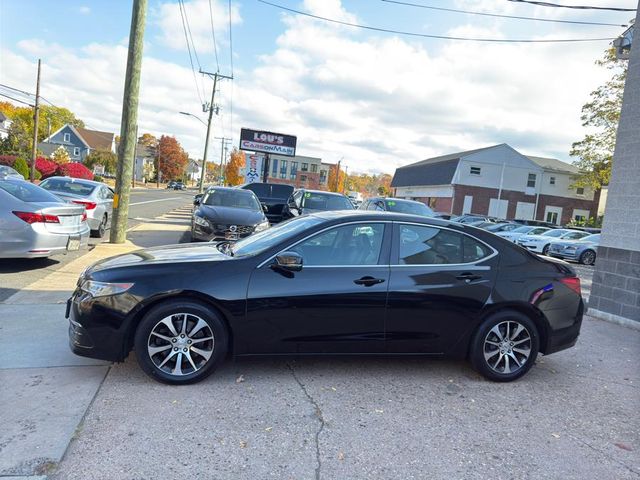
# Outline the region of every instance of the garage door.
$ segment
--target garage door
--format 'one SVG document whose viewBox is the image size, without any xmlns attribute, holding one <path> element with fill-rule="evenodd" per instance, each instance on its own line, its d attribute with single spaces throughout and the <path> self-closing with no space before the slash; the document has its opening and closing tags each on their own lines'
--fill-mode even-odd
<svg viewBox="0 0 640 480">
<path fill-rule="evenodd" d="M 534 214 L 535 204 L 533 203 L 521 202 L 517 202 L 516 210 L 515 219 L 532 220 L 534 219 Z"/>
</svg>

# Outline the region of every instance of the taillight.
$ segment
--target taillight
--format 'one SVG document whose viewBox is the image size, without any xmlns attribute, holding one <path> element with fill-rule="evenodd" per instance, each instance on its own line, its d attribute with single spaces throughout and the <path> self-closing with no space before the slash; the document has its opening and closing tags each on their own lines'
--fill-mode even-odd
<svg viewBox="0 0 640 480">
<path fill-rule="evenodd" d="M 76 200 L 75 200 L 71 202 L 73 203 L 85 206 L 86 211 L 87 210 L 91 210 L 96 208 L 97 204 L 98 203 L 88 201 Z"/>
<path fill-rule="evenodd" d="M 86 222 L 88 217 L 87 218 L 87 214 L 85 210 L 82 215 L 81 223 L 82 222 Z"/>
<path fill-rule="evenodd" d="M 560 282 L 565 285 L 576 293 L 581 296 L 581 286 L 580 279 L 577 277 L 565 277 L 560 279 Z"/>
<path fill-rule="evenodd" d="M 14 214 L 22 220 L 29 224 L 38 223 L 60 223 L 58 216 L 53 215 L 28 212 L 13 211 Z"/>
</svg>

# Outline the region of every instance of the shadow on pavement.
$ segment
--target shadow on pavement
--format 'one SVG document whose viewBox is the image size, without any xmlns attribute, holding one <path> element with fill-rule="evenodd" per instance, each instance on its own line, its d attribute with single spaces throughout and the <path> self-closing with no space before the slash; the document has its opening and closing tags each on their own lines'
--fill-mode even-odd
<svg viewBox="0 0 640 480">
<path fill-rule="evenodd" d="M 0 273 L 15 273 L 45 268 L 57 265 L 61 262 L 53 258 L 40 258 L 28 259 L 21 258 L 17 259 L 0 259 Z"/>
</svg>

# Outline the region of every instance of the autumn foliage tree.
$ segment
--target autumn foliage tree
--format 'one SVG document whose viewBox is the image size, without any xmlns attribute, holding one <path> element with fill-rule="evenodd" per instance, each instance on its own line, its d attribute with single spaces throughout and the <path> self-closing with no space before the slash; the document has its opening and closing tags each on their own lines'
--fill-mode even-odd
<svg viewBox="0 0 640 480">
<path fill-rule="evenodd" d="M 95 165 L 102 165 L 107 173 L 116 174 L 117 158 L 116 154 L 109 150 L 103 149 L 97 149 L 91 151 L 89 155 L 86 158 L 84 163 L 88 168 L 93 169 Z"/>
<path fill-rule="evenodd" d="M 235 148 L 234 148 L 230 155 L 229 161 L 225 167 L 225 184 L 233 186 L 241 184 L 243 179 L 240 174 L 240 169 L 245 166 L 245 153 Z"/>
<path fill-rule="evenodd" d="M 162 179 L 167 180 L 179 179 L 183 178 L 188 161 L 188 155 L 181 146 L 175 137 L 167 136 L 162 135 L 158 143 L 157 162 Z"/>
<path fill-rule="evenodd" d="M 340 168 L 338 164 L 333 164 L 329 169 L 327 186 L 329 191 L 336 192 L 343 192 L 345 183 L 346 172 Z"/>
</svg>

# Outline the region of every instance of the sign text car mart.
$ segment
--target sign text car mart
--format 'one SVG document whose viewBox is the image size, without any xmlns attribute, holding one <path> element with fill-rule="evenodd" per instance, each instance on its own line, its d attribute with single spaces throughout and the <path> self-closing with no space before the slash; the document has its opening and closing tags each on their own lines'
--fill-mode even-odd
<svg viewBox="0 0 640 480">
<path fill-rule="evenodd" d="M 241 128 L 240 149 L 256 152 L 273 153 L 288 156 L 295 156 L 297 138 L 294 136 L 270 132 Z"/>
</svg>

